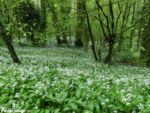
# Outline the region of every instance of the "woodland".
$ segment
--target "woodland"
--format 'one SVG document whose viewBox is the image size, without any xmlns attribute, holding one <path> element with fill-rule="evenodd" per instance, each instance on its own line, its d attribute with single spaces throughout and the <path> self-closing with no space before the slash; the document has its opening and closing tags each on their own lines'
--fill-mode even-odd
<svg viewBox="0 0 150 113">
<path fill-rule="evenodd" d="M 32 113 L 150 113 L 150 30 L 150 4 L 149 0 L 0 0 L 0 112 L 5 113 L 9 112 Z"/>
</svg>

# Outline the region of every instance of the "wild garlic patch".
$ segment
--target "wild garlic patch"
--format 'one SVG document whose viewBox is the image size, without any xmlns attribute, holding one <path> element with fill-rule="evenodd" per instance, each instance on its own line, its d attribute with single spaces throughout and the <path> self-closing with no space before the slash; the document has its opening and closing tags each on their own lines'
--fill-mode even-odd
<svg viewBox="0 0 150 113">
<path fill-rule="evenodd" d="M 43 49 L 27 48 L 22 49 L 18 48 L 17 50 L 19 55 L 22 60 L 22 64 L 20 65 L 13 64 L 9 58 L 9 54 L 1 55 L 0 58 L 0 111 L 11 110 L 15 109 L 18 110 L 23 110 L 27 111 L 32 112 L 32 110 L 36 111 L 40 113 L 44 112 L 65 113 L 101 113 L 105 112 L 118 113 L 122 112 L 129 113 L 149 113 L 150 109 L 150 69 L 146 68 L 135 67 L 125 66 L 113 66 L 109 67 L 103 64 L 94 63 L 88 55 L 82 51 L 80 51 L 69 49 L 67 51 L 62 48 Z M 2 51 L 6 51 L 4 47 Z"/>
</svg>

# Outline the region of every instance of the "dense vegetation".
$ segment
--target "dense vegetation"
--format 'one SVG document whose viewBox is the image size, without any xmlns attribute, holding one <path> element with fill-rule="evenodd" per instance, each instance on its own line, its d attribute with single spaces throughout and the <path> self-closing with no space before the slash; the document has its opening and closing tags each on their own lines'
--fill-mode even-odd
<svg viewBox="0 0 150 113">
<path fill-rule="evenodd" d="M 21 49 L 17 49 L 19 55 L 22 61 L 22 66 L 10 64 L 11 60 L 7 54 L 0 57 L 0 63 L 1 67 L 0 72 L 0 106 L 1 112 L 6 111 L 11 109 L 18 110 L 26 110 L 26 112 L 37 113 L 73 113 L 71 112 L 80 113 L 118 113 L 122 112 L 127 113 L 136 112 L 145 113 L 149 113 L 150 109 L 150 80 L 149 78 L 150 74 L 150 70 L 146 68 L 120 66 L 120 65 L 109 67 L 106 65 L 93 62 L 92 58 L 82 51 L 69 49 L 60 48 L 44 49 L 26 48 Z M 7 51 L 3 47 L 1 51 L 5 52 Z"/>
<path fill-rule="evenodd" d="M 122 112 L 128 113 L 133 112 L 150 113 L 150 78 L 149 80 L 150 73 L 149 69 L 150 63 L 150 4 L 149 0 L 67 0 L 0 0 L 0 112 L 6 112 L 9 110 L 34 110 L 35 113 L 56 112 L 64 113 L 69 112 L 82 113 L 101 113 Z"/>
</svg>

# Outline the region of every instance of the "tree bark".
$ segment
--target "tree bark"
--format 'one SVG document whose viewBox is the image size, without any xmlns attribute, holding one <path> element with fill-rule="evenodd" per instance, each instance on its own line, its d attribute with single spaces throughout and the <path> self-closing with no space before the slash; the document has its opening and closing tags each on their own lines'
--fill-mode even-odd
<svg viewBox="0 0 150 113">
<path fill-rule="evenodd" d="M 109 64 L 111 64 L 112 60 L 113 51 L 114 47 L 114 42 L 115 44 L 114 40 L 114 36 L 111 36 L 109 39 L 109 43 L 108 41 L 109 47 L 108 54 L 105 59 L 104 63 Z"/>
<path fill-rule="evenodd" d="M 14 63 L 21 64 L 21 63 L 18 57 L 12 44 L 12 40 L 10 35 L 7 35 L 7 34 L 3 27 L 1 23 L 0 24 L 0 34 L 2 37 L 2 39 L 6 45 L 7 48 L 12 59 Z"/>
<path fill-rule="evenodd" d="M 85 2 L 86 4 L 85 0 L 77 0 L 77 20 L 76 35 L 75 46 L 78 47 L 83 47 L 83 43 L 84 29 L 85 31 L 84 27 L 85 28 L 84 24 L 85 26 L 85 19 L 84 8 Z"/>
<path fill-rule="evenodd" d="M 109 0 L 109 10 L 111 18 L 108 17 L 108 16 L 101 5 L 98 0 L 96 0 L 96 2 L 98 9 L 98 13 L 99 21 L 101 25 L 103 33 L 104 36 L 106 41 L 107 41 L 109 50 L 108 49 L 108 53 L 104 60 L 104 63 L 110 64 L 112 60 L 112 56 L 114 47 L 116 35 L 115 37 L 116 33 L 115 35 L 116 31 L 115 33 L 115 19 L 113 7 L 112 0 Z M 99 14 L 99 9 L 100 9 L 102 13 L 106 20 L 106 26 L 105 25 L 103 21 L 101 19 L 100 12 Z M 120 16 L 120 13 L 117 18 L 118 20 Z M 106 31 L 105 28 L 103 27 L 107 27 L 106 28 Z"/>
<path fill-rule="evenodd" d="M 135 27 L 133 27 L 131 31 L 130 38 L 130 50 L 132 48 L 133 44 L 133 36 L 135 31 Z M 133 7 L 133 11 L 132 20 L 131 24 L 133 24 L 135 20 L 135 14 L 136 6 L 136 2 L 134 1 Z"/>
<path fill-rule="evenodd" d="M 125 26 L 126 28 L 126 24 L 129 18 L 130 11 L 131 5 L 130 7 L 129 2 L 128 0 L 125 7 L 125 11 L 122 13 L 124 13 L 122 17 L 122 21 L 120 34 L 119 38 L 118 51 L 120 52 L 122 48 L 122 46 L 124 39 L 124 31 L 123 33 Z"/>
<path fill-rule="evenodd" d="M 4 41 L 9 51 L 11 57 L 14 63 L 21 64 L 21 63 L 18 57 L 12 44 L 11 39 L 10 37 L 3 37 L 3 41 Z"/>
<path fill-rule="evenodd" d="M 87 21 L 89 32 L 92 44 L 91 46 L 95 60 L 96 61 L 98 61 L 98 58 L 96 52 L 94 39 L 91 27 L 90 22 L 89 16 L 85 5 L 84 8 L 85 6 L 85 10 Z"/>
<path fill-rule="evenodd" d="M 13 45 L 12 44 L 12 38 L 10 34 L 10 30 L 8 33 L 6 30 L 6 29 L 3 24 L 7 25 L 10 24 L 10 16 L 8 12 L 9 12 L 8 9 L 8 7 L 6 1 L 3 1 L 3 3 L 4 7 L 2 7 L 6 10 L 4 12 L 0 11 L 3 16 L 2 19 L 3 19 L 3 23 L 0 22 L 0 34 L 2 38 L 2 39 L 6 45 L 7 48 L 12 59 L 14 63 L 21 64 L 21 63 L 17 55 Z"/>
</svg>

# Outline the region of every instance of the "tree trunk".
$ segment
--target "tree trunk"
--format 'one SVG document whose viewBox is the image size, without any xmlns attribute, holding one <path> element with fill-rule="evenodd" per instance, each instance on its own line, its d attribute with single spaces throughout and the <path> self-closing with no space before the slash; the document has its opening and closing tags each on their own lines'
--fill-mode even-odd
<svg viewBox="0 0 150 113">
<path fill-rule="evenodd" d="M 49 3 L 48 2 L 48 6 L 51 11 L 52 15 L 52 19 L 53 25 L 55 29 L 55 34 L 58 46 L 60 46 L 62 41 L 61 42 L 60 33 L 60 28 L 58 20 L 59 22 L 58 17 L 58 15 L 55 7 L 53 2 Z"/>
<path fill-rule="evenodd" d="M 124 13 L 122 17 L 121 29 L 119 38 L 118 51 L 120 52 L 121 51 L 124 40 L 124 32 L 123 32 L 126 27 L 126 24 L 129 19 L 130 10 L 131 6 L 129 5 L 129 1 L 127 1 L 126 5 L 124 10 L 126 10 L 122 13 Z"/>
<path fill-rule="evenodd" d="M 150 30 L 150 26 L 149 28 L 150 24 L 150 15 L 147 16 L 149 17 L 143 18 L 143 23 L 144 21 L 143 26 L 142 37 L 141 35 L 142 39 L 142 44 L 141 44 L 143 49 L 141 51 L 141 59 L 145 61 L 147 62 L 145 62 L 147 66 L 150 66 L 150 43 L 149 45 L 150 41 L 150 32 L 149 34 Z M 148 1 L 145 5 L 145 7 L 144 12 L 148 14 L 150 13 L 148 9 L 150 5 L 150 4 Z"/>
<path fill-rule="evenodd" d="M 12 44 L 11 36 L 6 36 L 6 35 L 5 33 L 3 37 L 2 37 L 4 42 L 5 42 L 6 45 L 9 51 L 11 57 L 14 63 L 21 64 L 21 63 L 18 57 Z"/>
<path fill-rule="evenodd" d="M 100 1 L 96 0 L 96 2 L 98 9 L 98 13 L 99 21 L 101 25 L 103 33 L 104 36 L 106 41 L 107 41 L 109 50 L 108 51 L 108 55 L 105 57 L 104 62 L 104 63 L 109 64 L 111 63 L 112 59 L 113 50 L 115 42 L 115 32 L 116 34 L 114 27 L 115 29 L 115 19 L 113 7 L 112 0 L 109 0 L 109 8 L 111 19 L 110 21 L 109 17 L 104 10 L 102 6 L 99 2 Z M 99 11 L 100 9 L 102 13 L 106 20 L 106 27 L 107 31 L 105 31 L 104 25 L 105 25 L 101 18 L 101 16 Z M 119 13 L 119 16 L 116 18 L 119 19 L 120 15 Z"/>
<path fill-rule="evenodd" d="M 69 45 L 67 37 L 68 35 L 69 37 L 68 26 L 70 26 L 65 23 L 69 22 L 69 14 L 71 13 L 70 6 L 70 2 L 69 2 L 66 0 L 62 0 L 60 8 L 61 9 L 61 13 L 60 18 L 61 16 L 61 22 L 60 20 L 61 24 L 60 26 L 61 28 L 62 42 L 63 43 L 67 45 L 69 48 Z"/>
<path fill-rule="evenodd" d="M 34 32 L 35 31 L 31 29 L 30 31 L 31 33 L 30 37 L 29 37 L 31 41 L 33 46 L 35 47 L 39 45 L 38 43 L 38 39 L 35 39 Z"/>
<path fill-rule="evenodd" d="M 114 42 L 115 44 L 114 40 L 114 36 L 111 36 L 109 39 L 108 45 L 109 43 L 109 48 L 108 55 L 106 57 L 104 62 L 107 64 L 111 64 L 112 60 L 113 51 L 114 47 Z"/>
<path fill-rule="evenodd" d="M 133 36 L 135 31 L 135 27 L 131 30 L 130 39 L 130 50 L 132 48 L 133 44 Z M 133 24 L 135 20 L 135 16 L 136 6 L 136 2 L 134 0 L 133 8 L 133 12 L 131 26 Z"/>
<path fill-rule="evenodd" d="M 92 44 L 91 46 L 95 60 L 96 61 L 98 61 L 98 58 L 96 52 L 94 39 L 91 27 L 90 22 L 89 16 L 86 8 L 86 5 L 84 6 L 87 20 L 88 27 L 91 40 Z"/>
<path fill-rule="evenodd" d="M 78 47 L 83 47 L 83 41 L 84 31 L 84 27 L 85 23 L 84 25 L 85 21 L 84 6 L 86 2 L 84 1 L 86 0 L 77 0 L 77 20 L 76 35 L 75 46 Z"/>
<path fill-rule="evenodd" d="M 0 21 L 0 34 L 2 38 L 2 39 L 6 45 L 8 49 L 10 55 L 14 63 L 20 64 L 21 63 L 18 57 L 12 44 L 12 39 L 10 38 L 12 38 L 10 34 L 9 35 L 10 31 L 8 33 L 6 30 L 3 24 L 7 24 L 6 25 L 10 24 L 10 16 L 8 12 L 9 12 L 8 9 L 7 2 L 5 1 L 3 1 L 4 8 L 3 6 L 4 10 L 4 12 L 1 11 L 1 13 L 3 16 L 1 17 L 4 22 L 2 24 Z M 7 15 L 5 16 L 3 15 Z"/>
<path fill-rule="evenodd" d="M 20 47 L 22 45 L 21 40 L 21 33 L 19 29 L 20 27 L 19 23 L 18 16 L 16 16 L 17 26 L 18 31 L 17 29 L 18 33 L 18 37 Z"/>
</svg>

